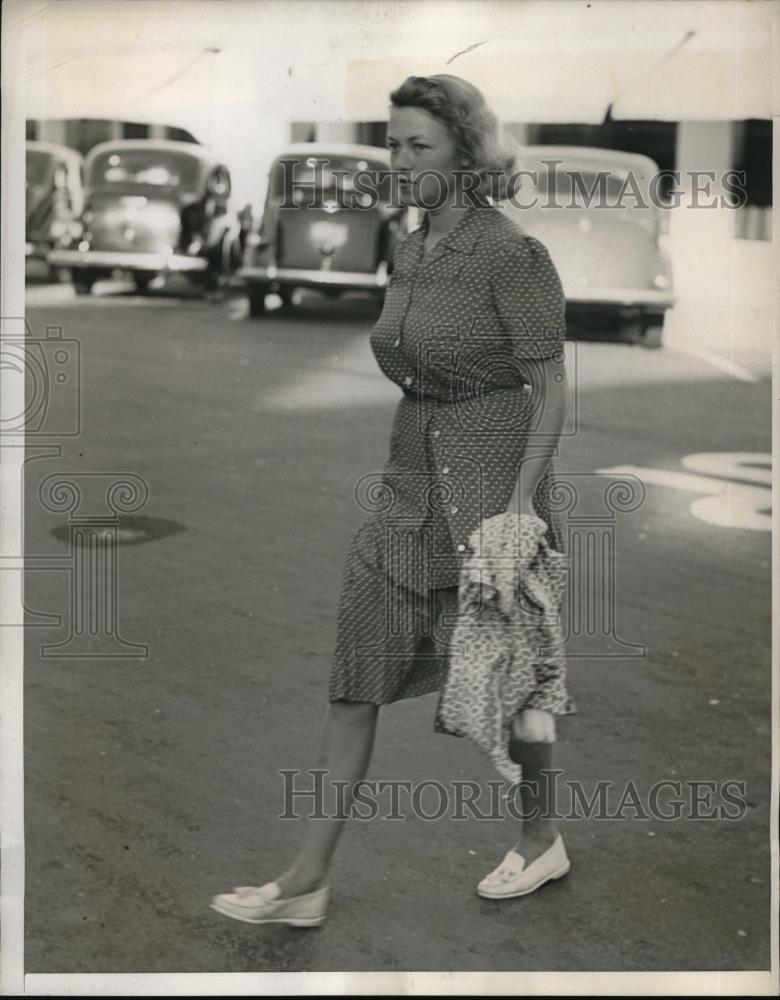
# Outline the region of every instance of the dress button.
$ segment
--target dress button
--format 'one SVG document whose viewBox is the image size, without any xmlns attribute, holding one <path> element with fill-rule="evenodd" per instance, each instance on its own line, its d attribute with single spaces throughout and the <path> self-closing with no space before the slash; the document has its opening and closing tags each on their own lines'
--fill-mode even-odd
<svg viewBox="0 0 780 1000">
<path fill-rule="evenodd" d="M 449 467 L 445 466 L 444 468 L 443 466 L 442 473 L 445 474 L 445 475 L 449 473 Z"/>
<path fill-rule="evenodd" d="M 413 380 L 412 376 L 406 376 L 404 380 L 404 384 L 407 386 L 411 386 L 413 382 Z"/>
<path fill-rule="evenodd" d="M 463 544 L 458 544 L 457 546 L 457 550 L 461 552 L 465 551 L 465 545 Z"/>
<path fill-rule="evenodd" d="M 458 512 L 459 508 L 457 506 L 453 506 L 449 509 L 452 514 L 456 514 Z"/>
<path fill-rule="evenodd" d="M 398 347 L 400 346 L 400 338 L 396 338 L 393 342 L 393 346 L 397 348 Z"/>
<path fill-rule="evenodd" d="M 433 433 L 433 436 L 437 438 L 439 437 L 441 432 L 439 430 L 435 430 Z"/>
</svg>

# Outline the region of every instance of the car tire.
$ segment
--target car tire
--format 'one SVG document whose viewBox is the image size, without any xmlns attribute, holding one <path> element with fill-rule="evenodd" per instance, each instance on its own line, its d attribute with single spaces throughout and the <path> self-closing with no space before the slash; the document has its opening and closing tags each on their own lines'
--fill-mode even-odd
<svg viewBox="0 0 780 1000">
<path fill-rule="evenodd" d="M 147 292 L 150 283 L 154 277 L 154 273 L 138 272 L 133 273 L 133 281 L 136 293 L 141 295 Z"/>
<path fill-rule="evenodd" d="M 642 325 L 641 342 L 642 346 L 651 349 L 657 349 L 662 347 L 664 323 L 664 317 L 661 315 L 646 318 Z"/>
<path fill-rule="evenodd" d="M 262 317 L 266 311 L 265 301 L 266 295 L 266 290 L 262 287 L 254 287 L 250 286 L 247 292 L 249 303 L 249 316 L 255 318 Z"/>
<path fill-rule="evenodd" d="M 83 295 L 85 296 L 91 293 L 95 278 L 89 271 L 77 271 L 72 273 L 72 282 L 75 293 L 80 296 Z"/>
<path fill-rule="evenodd" d="M 664 316 L 652 314 L 625 322 L 620 327 L 619 339 L 623 342 L 652 349 L 656 349 L 662 346 Z"/>
<path fill-rule="evenodd" d="M 53 284 L 58 284 L 67 283 L 72 280 L 70 273 L 67 268 L 64 268 L 53 265 L 48 265 L 48 281 Z"/>
</svg>

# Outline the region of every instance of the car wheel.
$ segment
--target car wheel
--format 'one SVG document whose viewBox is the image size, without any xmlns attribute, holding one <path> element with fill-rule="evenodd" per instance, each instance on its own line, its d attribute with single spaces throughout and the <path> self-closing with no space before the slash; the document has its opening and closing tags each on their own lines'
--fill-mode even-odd
<svg viewBox="0 0 780 1000">
<path fill-rule="evenodd" d="M 627 322 L 622 325 L 620 331 L 620 339 L 625 342 L 653 349 L 661 347 L 664 321 L 664 314 L 650 314 Z"/>
<path fill-rule="evenodd" d="M 656 349 L 662 346 L 664 323 L 664 316 L 657 316 L 647 317 L 642 325 L 641 342 L 642 346 L 652 349 Z"/>
<path fill-rule="evenodd" d="M 265 288 L 259 287 L 251 287 L 248 289 L 249 309 L 249 315 L 256 318 L 264 315 L 266 311 L 265 302 L 266 292 Z"/>
<path fill-rule="evenodd" d="M 89 272 L 83 270 L 73 272 L 72 281 L 73 287 L 77 295 L 90 295 L 96 277 Z"/>
<path fill-rule="evenodd" d="M 64 268 L 52 265 L 48 265 L 48 279 L 50 283 L 60 284 L 69 282 L 71 279 L 71 275 L 67 268 Z"/>
<path fill-rule="evenodd" d="M 148 291 L 148 287 L 154 276 L 154 273 L 140 272 L 135 272 L 133 275 L 133 280 L 137 294 L 143 294 Z"/>
</svg>

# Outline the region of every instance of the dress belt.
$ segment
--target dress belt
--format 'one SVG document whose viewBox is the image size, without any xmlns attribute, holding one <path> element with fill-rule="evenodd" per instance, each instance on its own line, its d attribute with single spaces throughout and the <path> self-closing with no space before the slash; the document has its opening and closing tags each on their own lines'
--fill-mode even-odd
<svg viewBox="0 0 780 1000">
<path fill-rule="evenodd" d="M 530 384 L 525 382 L 519 385 L 514 386 L 498 387 L 491 389 L 480 388 L 471 393 L 449 394 L 445 396 L 439 396 L 424 392 L 416 391 L 409 387 L 402 386 L 404 396 L 409 399 L 434 403 L 439 403 L 443 405 L 452 405 L 472 402 L 492 395 L 503 394 L 514 391 L 522 394 L 529 390 Z"/>
</svg>

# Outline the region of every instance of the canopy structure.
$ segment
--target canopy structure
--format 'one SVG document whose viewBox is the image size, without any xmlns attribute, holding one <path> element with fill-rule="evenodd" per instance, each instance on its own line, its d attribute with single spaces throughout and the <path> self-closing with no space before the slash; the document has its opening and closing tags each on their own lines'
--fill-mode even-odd
<svg viewBox="0 0 780 1000">
<path fill-rule="evenodd" d="M 249 175 L 289 138 L 290 122 L 379 121 L 386 117 L 389 92 L 407 75 L 447 72 L 463 75 L 482 88 L 503 121 L 599 123 L 610 107 L 612 118 L 719 121 L 772 117 L 772 22 L 777 5 L 746 0 L 649 0 L 639 4 L 616 0 L 357 0 L 165 0 L 71 0 L 67 3 L 11 2 L 4 7 L 7 44 L 22 43 L 26 73 L 18 82 L 29 118 L 102 118 L 179 125 L 218 149 Z"/>
</svg>

